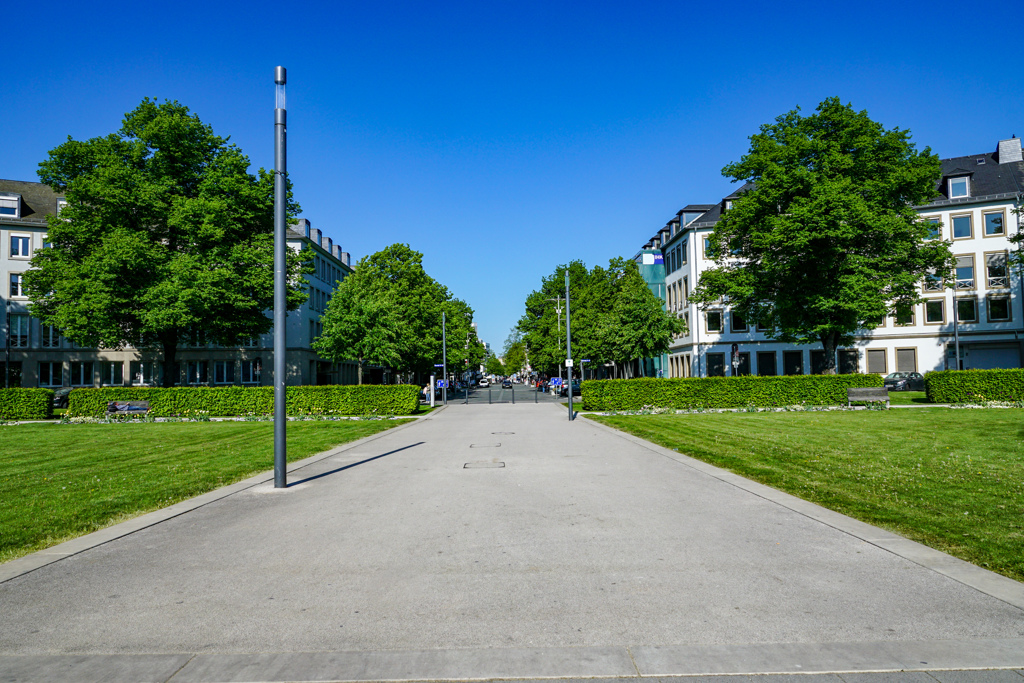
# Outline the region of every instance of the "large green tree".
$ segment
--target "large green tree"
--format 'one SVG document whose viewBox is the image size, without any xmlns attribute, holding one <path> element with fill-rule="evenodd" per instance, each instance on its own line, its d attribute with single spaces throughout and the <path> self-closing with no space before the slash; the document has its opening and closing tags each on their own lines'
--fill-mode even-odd
<svg viewBox="0 0 1024 683">
<path fill-rule="evenodd" d="M 70 139 L 50 152 L 38 171 L 41 181 L 63 194 L 68 202 L 59 215 L 48 218 L 48 240 L 53 248 L 37 250 L 24 280 L 34 316 L 61 329 L 63 335 L 80 345 L 115 348 L 127 346 L 162 348 L 165 387 L 176 383 L 172 372 L 177 346 L 196 335 L 226 345 L 270 331 L 272 322 L 264 313 L 273 303 L 273 175 L 261 168 L 256 176 L 249 173 L 249 158 L 177 102 L 158 103 L 147 99 L 126 115 L 120 130 L 107 136 L 81 141 Z M 307 298 L 299 283 L 301 274 L 309 270 L 302 255 L 290 253 L 288 309 L 295 309 Z M 290 215 L 299 208 L 289 200 Z"/>
<path fill-rule="evenodd" d="M 821 103 L 813 115 L 803 116 L 798 109 L 781 116 L 750 137 L 750 150 L 741 160 L 722 169 L 725 176 L 749 183 L 718 222 L 710 239 L 717 266 L 704 272 L 692 298 L 705 306 L 723 298 L 747 320 L 765 326 L 770 337 L 788 342 L 823 344 L 827 373 L 835 373 L 835 349 L 852 342 L 858 330 L 873 329 L 888 313 L 921 302 L 921 281 L 930 273 L 944 277 L 953 266 L 948 243 L 929 238 L 930 230 L 913 208 L 934 198 L 941 171 L 939 158 L 927 148 L 918 153 L 907 131 L 884 128 L 863 112 L 832 98 Z"/>
<path fill-rule="evenodd" d="M 322 319 L 323 333 L 312 345 L 319 353 L 333 360 L 361 360 L 390 367 L 400 373 L 428 375 L 442 359 L 442 313 L 446 320 L 448 368 L 453 371 L 460 371 L 479 363 L 484 354 L 484 345 L 477 339 L 472 327 L 473 311 L 465 302 L 454 298 L 447 288 L 428 275 L 422 266 L 422 254 L 403 244 L 393 244 L 358 261 L 354 273 L 345 278 L 336 290 Z"/>
</svg>

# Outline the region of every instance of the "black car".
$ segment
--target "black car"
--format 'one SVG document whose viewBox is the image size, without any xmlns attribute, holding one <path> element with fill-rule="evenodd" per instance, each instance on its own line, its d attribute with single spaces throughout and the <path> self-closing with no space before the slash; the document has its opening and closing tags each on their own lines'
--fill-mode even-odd
<svg viewBox="0 0 1024 683">
<path fill-rule="evenodd" d="M 574 396 L 581 395 L 580 381 L 574 379 L 571 383 L 571 389 Z M 568 397 L 569 386 L 567 384 L 563 383 L 560 388 L 559 392 L 561 397 Z"/>
<path fill-rule="evenodd" d="M 920 373 L 914 372 L 894 372 L 886 376 L 883 381 L 885 388 L 890 391 L 925 391 L 924 378 Z"/>
<path fill-rule="evenodd" d="M 54 390 L 53 407 L 56 409 L 68 407 L 68 396 L 71 390 L 71 387 L 61 387 Z"/>
<path fill-rule="evenodd" d="M 512 388 L 512 384 L 511 380 L 505 378 L 502 382 L 502 388 Z"/>
</svg>

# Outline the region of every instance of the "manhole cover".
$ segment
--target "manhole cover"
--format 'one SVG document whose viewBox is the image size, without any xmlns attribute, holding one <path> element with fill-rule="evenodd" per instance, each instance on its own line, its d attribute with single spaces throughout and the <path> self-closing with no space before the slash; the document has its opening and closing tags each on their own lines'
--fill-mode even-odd
<svg viewBox="0 0 1024 683">
<path fill-rule="evenodd" d="M 490 462 L 473 462 L 464 464 L 464 468 L 505 468 L 505 462 L 498 462 L 492 461 Z"/>
<path fill-rule="evenodd" d="M 499 447 L 502 445 L 499 443 L 493 443 L 491 444 L 470 444 L 470 448 L 490 448 Z"/>
</svg>

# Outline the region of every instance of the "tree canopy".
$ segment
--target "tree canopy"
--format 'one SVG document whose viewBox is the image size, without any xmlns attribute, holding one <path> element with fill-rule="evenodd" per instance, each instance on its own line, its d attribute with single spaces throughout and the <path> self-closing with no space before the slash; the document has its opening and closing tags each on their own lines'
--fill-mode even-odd
<svg viewBox="0 0 1024 683">
<path fill-rule="evenodd" d="M 927 148 L 918 153 L 906 130 L 888 129 L 833 97 L 821 103 L 810 117 L 794 110 L 765 125 L 752 138 L 749 153 L 723 169 L 724 176 L 748 183 L 716 225 L 710 241 L 717 267 L 704 271 L 692 298 L 704 306 L 723 299 L 747 320 L 765 326 L 770 337 L 788 342 L 824 344 L 827 373 L 835 373 L 835 349 L 851 342 L 857 330 L 872 329 L 889 313 L 921 301 L 921 282 L 930 272 L 943 278 L 953 266 L 948 243 L 930 237 L 931 230 L 913 208 L 934 198 L 941 171 L 939 158 Z"/>
<path fill-rule="evenodd" d="M 401 373 L 430 374 L 434 364 L 442 362 L 442 313 L 446 319 L 448 367 L 450 371 L 461 371 L 480 362 L 485 350 L 472 329 L 473 311 L 466 303 L 453 297 L 447 288 L 430 277 L 422 266 L 422 254 L 403 244 L 394 244 L 359 261 L 354 272 L 343 280 L 336 290 L 322 318 L 323 333 L 312 345 L 319 353 L 335 361 L 357 360 L 387 366 Z"/>
<path fill-rule="evenodd" d="M 531 366 L 542 373 L 557 374 L 559 364 L 565 360 L 565 318 L 564 279 L 567 269 L 570 277 L 570 307 L 573 357 L 589 359 L 593 365 L 612 363 L 622 372 L 634 360 L 659 355 L 668 349 L 673 335 L 683 330 L 683 321 L 664 310 L 663 303 L 648 287 L 634 261 L 615 257 L 606 268 L 597 266 L 590 270 L 579 260 L 559 266 L 551 276 L 543 278 L 541 288 L 527 296 L 525 311 L 517 326 Z"/>
<path fill-rule="evenodd" d="M 273 304 L 273 175 L 261 168 L 256 176 L 249 173 L 249 159 L 178 102 L 157 103 L 147 99 L 126 116 L 118 132 L 85 141 L 69 140 L 51 151 L 37 173 L 42 181 L 64 195 L 67 203 L 58 216 L 48 217 L 48 240 L 53 248 L 37 250 L 24 280 L 34 316 L 61 329 L 63 335 L 84 347 L 162 347 L 165 368 L 172 369 L 177 345 L 197 336 L 226 345 L 270 331 L 273 321 L 264 314 Z M 295 309 L 307 298 L 299 283 L 302 272 L 309 272 L 302 254 L 289 253 L 288 309 Z M 177 378 L 165 371 L 164 386 L 172 386 Z M 299 210 L 289 195 L 288 214 Z"/>
</svg>

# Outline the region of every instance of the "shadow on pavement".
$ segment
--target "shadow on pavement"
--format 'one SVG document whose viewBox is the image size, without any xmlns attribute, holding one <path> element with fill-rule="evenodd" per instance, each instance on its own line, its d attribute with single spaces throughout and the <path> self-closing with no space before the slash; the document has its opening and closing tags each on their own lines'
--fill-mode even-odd
<svg viewBox="0 0 1024 683">
<path fill-rule="evenodd" d="M 408 449 L 420 445 L 426 442 L 418 442 L 382 454 L 353 463 L 325 472 L 292 482 L 288 484 L 289 487 L 308 482 L 349 469 Z"/>
</svg>

